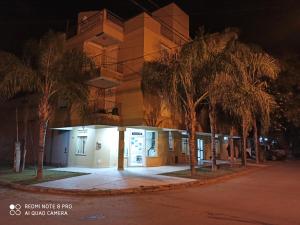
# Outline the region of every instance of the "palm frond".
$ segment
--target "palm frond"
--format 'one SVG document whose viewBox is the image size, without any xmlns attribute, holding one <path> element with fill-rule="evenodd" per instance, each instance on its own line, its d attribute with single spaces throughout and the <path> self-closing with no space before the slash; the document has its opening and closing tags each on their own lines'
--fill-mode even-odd
<svg viewBox="0 0 300 225">
<path fill-rule="evenodd" d="M 20 92 L 27 92 L 27 91 L 31 92 L 36 90 L 37 86 L 35 85 L 36 79 L 36 73 L 28 67 L 19 59 L 14 55 L 10 53 L 4 52 L 0 52 L 0 95 L 2 99 L 8 99 L 14 96 Z"/>
</svg>

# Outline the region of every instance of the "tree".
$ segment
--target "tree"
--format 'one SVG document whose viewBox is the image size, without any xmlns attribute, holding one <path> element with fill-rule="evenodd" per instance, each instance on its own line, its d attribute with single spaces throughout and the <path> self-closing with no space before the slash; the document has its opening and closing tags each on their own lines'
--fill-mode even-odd
<svg viewBox="0 0 300 225">
<path fill-rule="evenodd" d="M 253 88 L 254 105 L 258 106 L 254 110 L 252 106 L 252 117 L 253 135 L 254 143 L 256 154 L 256 162 L 259 163 L 259 156 L 258 133 L 257 125 L 258 121 L 261 124 L 264 131 L 267 133 L 270 125 L 270 113 L 274 110 L 275 104 L 274 97 L 270 94 L 268 89 L 270 81 L 276 79 L 280 71 L 280 67 L 278 61 L 268 54 L 259 48 L 252 46 L 247 46 L 243 44 L 238 44 L 237 47 L 240 54 L 237 54 L 243 65 L 248 76 L 249 82 Z"/>
<path fill-rule="evenodd" d="M 226 63 L 226 72 L 216 80 L 218 91 L 215 92 L 219 102 L 226 111 L 240 119 L 242 126 L 243 145 L 242 158 L 243 165 L 246 165 L 246 147 L 248 134 L 252 124 L 254 127 L 255 144 L 257 163 L 259 154 L 258 149 L 257 120 L 259 119 L 266 131 L 268 129 L 270 122 L 270 113 L 274 107 L 275 103 L 272 95 L 268 93 L 268 81 L 276 78 L 279 72 L 279 65 L 275 59 L 261 50 L 255 49 L 239 42 L 237 42 L 230 53 L 228 60 Z M 237 79 L 233 79 L 234 76 Z"/>
<path fill-rule="evenodd" d="M 199 33 L 195 40 L 185 44 L 176 54 L 164 55 L 157 60 L 150 61 L 145 63 L 142 72 L 142 87 L 144 94 L 156 94 L 160 95 L 162 99 L 166 99 L 174 109 L 178 110 L 183 113 L 186 127 L 189 133 L 190 164 L 191 174 L 195 174 L 196 154 L 196 149 L 195 140 L 196 136 L 197 114 L 196 116 L 197 109 L 201 104 L 208 101 L 210 106 L 210 118 L 212 138 L 212 169 L 216 170 L 216 150 L 215 143 L 216 121 L 215 106 L 214 101 L 209 94 L 210 87 L 210 83 L 215 72 L 212 66 L 213 63 L 224 50 L 229 42 L 236 37 L 236 33 L 229 30 L 222 33 L 204 35 L 203 33 Z"/>
<path fill-rule="evenodd" d="M 88 94 L 88 88 L 85 84 L 85 82 L 93 71 L 93 64 L 85 54 L 76 50 L 67 51 L 65 47 L 65 35 L 56 33 L 50 31 L 39 40 L 39 42 L 32 41 L 25 48 L 26 61 L 21 61 L 16 57 L 9 53 L 0 53 L 1 63 L 9 63 L 5 66 L 5 70 L 1 72 L 1 77 L 0 84 L 2 97 L 7 99 L 15 95 L 20 92 L 24 92 L 28 91 L 37 93 L 38 98 L 39 138 L 38 163 L 37 178 L 40 179 L 43 177 L 43 162 L 45 146 L 45 139 L 49 121 L 58 99 L 62 98 L 71 104 L 76 101 L 86 103 Z"/>
<path fill-rule="evenodd" d="M 274 95 L 278 106 L 272 116 L 271 133 L 276 136 L 280 133 L 288 141 L 290 146 L 295 152 L 298 151 L 300 144 L 299 138 L 300 128 L 300 55 L 294 54 L 286 54 L 281 57 L 282 70 L 277 79 L 273 82 L 271 86 L 271 90 Z"/>
</svg>

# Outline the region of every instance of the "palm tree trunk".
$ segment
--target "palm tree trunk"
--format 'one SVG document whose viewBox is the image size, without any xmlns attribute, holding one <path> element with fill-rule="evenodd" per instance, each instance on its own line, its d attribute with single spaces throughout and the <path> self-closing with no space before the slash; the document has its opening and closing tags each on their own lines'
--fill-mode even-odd
<svg viewBox="0 0 300 225">
<path fill-rule="evenodd" d="M 38 160 L 37 179 L 42 179 L 43 177 L 43 162 L 44 158 L 45 142 L 46 134 L 48 126 L 49 114 L 49 104 L 47 100 L 49 98 L 45 97 L 41 100 L 39 107 L 39 137 L 38 156 Z"/>
<path fill-rule="evenodd" d="M 233 167 L 234 163 L 234 144 L 233 140 L 234 128 L 235 127 L 231 126 L 230 131 L 230 137 L 229 141 L 230 149 L 230 153 L 231 167 Z"/>
<path fill-rule="evenodd" d="M 195 155 L 196 147 L 195 143 L 196 129 L 196 112 L 194 111 L 192 111 L 191 114 L 190 130 L 189 142 L 190 154 L 190 165 L 191 175 L 195 175 L 196 172 L 195 167 L 195 161 L 196 163 Z"/>
<path fill-rule="evenodd" d="M 258 132 L 256 119 L 253 119 L 253 131 L 254 135 L 253 133 L 254 143 L 255 149 L 256 159 L 256 163 L 259 164 L 259 152 L 258 137 Z"/>
<path fill-rule="evenodd" d="M 216 128 L 216 111 L 214 106 L 210 106 L 209 109 L 210 126 L 211 130 L 211 143 L 212 163 L 212 171 L 216 171 L 217 170 L 216 159 L 216 144 L 215 140 Z"/>
<path fill-rule="evenodd" d="M 39 130 L 39 137 L 38 160 L 37 178 L 38 179 L 42 179 L 43 177 L 43 163 L 44 157 L 45 141 L 47 126 L 47 122 L 43 120 L 40 121 Z"/>
<path fill-rule="evenodd" d="M 24 145 L 23 149 L 22 166 L 22 170 L 20 171 L 24 171 L 26 162 L 27 147 L 27 143 L 28 129 L 28 122 L 29 106 L 27 105 L 25 109 L 26 111 L 25 110 L 24 121 Z"/>
<path fill-rule="evenodd" d="M 247 156 L 246 152 L 247 144 L 247 123 L 245 118 L 243 118 L 242 125 L 243 135 L 242 133 L 243 138 L 243 142 L 242 155 L 242 165 L 246 167 Z"/>
</svg>

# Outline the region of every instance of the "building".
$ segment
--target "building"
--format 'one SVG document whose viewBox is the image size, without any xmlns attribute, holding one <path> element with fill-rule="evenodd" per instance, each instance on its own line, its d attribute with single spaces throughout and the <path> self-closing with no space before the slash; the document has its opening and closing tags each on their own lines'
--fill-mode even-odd
<svg viewBox="0 0 300 225">
<path fill-rule="evenodd" d="M 80 109 L 73 107 L 70 112 L 62 102 L 50 124 L 51 130 L 47 140 L 45 162 L 53 165 L 66 166 L 95 167 L 117 167 L 121 169 L 128 166 L 157 166 L 182 163 L 187 163 L 189 159 L 188 134 L 184 129 L 184 119 L 176 113 L 171 113 L 167 106 L 157 105 L 157 101 L 143 96 L 141 85 L 141 70 L 144 62 L 158 57 L 165 51 L 171 51 L 181 46 L 189 40 L 189 16 L 175 4 L 173 3 L 155 11 L 150 15 L 144 12 L 128 20 L 124 21 L 106 9 L 98 11 L 79 12 L 77 26 L 74 34 L 68 36 L 67 45 L 68 49 L 77 48 L 83 50 L 92 58 L 99 69 L 99 74 L 87 82 L 90 87 L 90 98 L 88 110 L 88 115 L 83 118 L 80 113 Z M 197 156 L 199 160 L 210 159 L 210 134 L 199 129 L 197 137 Z M 220 159 L 227 159 L 227 138 L 220 134 L 217 137 L 217 154 Z"/>
</svg>

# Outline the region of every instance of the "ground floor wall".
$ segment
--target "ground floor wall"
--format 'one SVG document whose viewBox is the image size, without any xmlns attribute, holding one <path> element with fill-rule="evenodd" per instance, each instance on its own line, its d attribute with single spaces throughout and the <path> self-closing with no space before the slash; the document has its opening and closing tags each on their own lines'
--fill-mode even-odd
<svg viewBox="0 0 300 225">
<path fill-rule="evenodd" d="M 100 168 L 111 167 L 117 167 L 118 163 L 119 139 L 119 132 L 117 127 L 74 127 L 68 130 L 53 130 L 51 137 L 52 142 L 48 142 L 47 151 L 47 161 L 54 165 L 63 166 L 88 167 Z M 188 133 L 174 130 L 167 130 L 151 128 L 129 128 L 127 127 L 124 134 L 124 167 L 141 166 L 146 166 L 146 167 L 179 164 L 188 164 L 190 160 L 190 154 L 188 138 Z M 198 161 L 211 159 L 211 140 L 209 134 L 197 134 L 196 139 L 196 157 Z M 229 158 L 228 151 L 228 140 L 223 136 L 219 136 L 216 140 L 217 159 L 226 160 Z"/>
<path fill-rule="evenodd" d="M 69 150 L 68 166 L 97 167 L 95 168 L 111 167 L 115 167 L 117 164 L 118 140 L 118 133 L 117 128 L 103 128 L 99 129 L 89 128 L 78 128 L 71 131 L 69 143 L 70 143 Z"/>
</svg>

